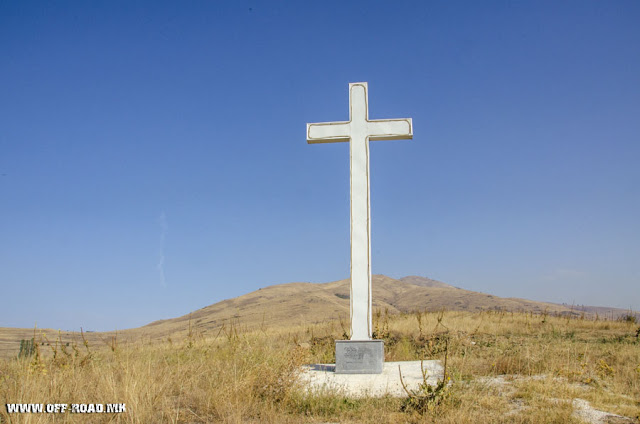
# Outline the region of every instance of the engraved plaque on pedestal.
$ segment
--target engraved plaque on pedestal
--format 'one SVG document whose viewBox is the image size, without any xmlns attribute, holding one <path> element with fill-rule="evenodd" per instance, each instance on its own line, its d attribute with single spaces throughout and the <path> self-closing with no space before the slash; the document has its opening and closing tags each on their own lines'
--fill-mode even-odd
<svg viewBox="0 0 640 424">
<path fill-rule="evenodd" d="M 362 341 L 346 340 L 336 341 L 336 365 L 335 372 L 341 374 L 382 374 L 384 358 L 384 342 L 381 340 L 366 340 Z"/>
</svg>

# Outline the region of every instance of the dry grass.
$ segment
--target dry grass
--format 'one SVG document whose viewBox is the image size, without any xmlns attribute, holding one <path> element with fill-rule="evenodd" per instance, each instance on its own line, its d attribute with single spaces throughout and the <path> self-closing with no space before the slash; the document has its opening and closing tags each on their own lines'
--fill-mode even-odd
<svg viewBox="0 0 640 424">
<path fill-rule="evenodd" d="M 402 408 L 402 399 L 389 398 L 356 400 L 335 396 L 309 394 L 296 383 L 296 371 L 302 363 L 329 362 L 333 360 L 334 340 L 342 338 L 344 329 L 339 321 L 287 329 L 246 330 L 237 326 L 225 326 L 216 337 L 205 338 L 189 332 L 181 340 L 96 346 L 82 342 L 48 346 L 29 358 L 0 361 L 0 399 L 3 403 L 126 403 L 127 412 L 120 414 L 7 414 L 5 409 L 0 411 L 0 422 L 125 422 L 140 423 L 163 422 L 192 423 L 217 422 L 403 422 L 474 423 L 482 422 L 561 423 L 580 422 L 573 415 L 572 399 L 586 399 L 598 409 L 630 417 L 639 422 L 640 408 L 640 344 L 637 323 L 631 322 L 560 318 L 543 314 L 495 312 L 440 312 L 391 315 L 380 312 L 375 317 L 376 334 L 386 340 L 386 360 L 442 359 L 448 343 L 449 370 L 452 380 L 448 397 L 436 407 L 424 413 Z"/>
</svg>

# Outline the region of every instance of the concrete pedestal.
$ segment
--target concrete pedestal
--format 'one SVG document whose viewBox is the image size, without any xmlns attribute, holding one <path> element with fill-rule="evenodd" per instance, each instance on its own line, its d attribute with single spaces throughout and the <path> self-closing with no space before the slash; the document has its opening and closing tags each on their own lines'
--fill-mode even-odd
<svg viewBox="0 0 640 424">
<path fill-rule="evenodd" d="M 367 340 L 363 341 L 351 340 L 336 340 L 336 357 L 335 374 L 379 374 L 383 372 L 384 354 L 384 344 L 383 340 Z"/>
<path fill-rule="evenodd" d="M 400 375 L 408 390 L 419 390 L 424 382 L 423 369 L 427 375 L 426 383 L 434 388 L 444 377 L 444 368 L 441 361 L 432 360 L 422 361 L 384 362 L 382 374 L 336 374 L 334 364 L 313 364 L 302 366 L 299 378 L 301 382 L 310 392 L 321 394 L 334 394 L 339 393 L 352 398 L 391 396 L 398 397 L 407 397 L 406 393 L 402 386 Z"/>
</svg>

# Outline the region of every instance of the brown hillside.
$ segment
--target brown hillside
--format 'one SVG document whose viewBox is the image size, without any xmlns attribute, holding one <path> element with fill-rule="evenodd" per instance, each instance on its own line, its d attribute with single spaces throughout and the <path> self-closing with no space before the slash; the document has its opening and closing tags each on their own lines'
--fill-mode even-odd
<svg viewBox="0 0 640 424">
<path fill-rule="evenodd" d="M 327 283 L 291 283 L 267 287 L 236 298 L 230 299 L 211 305 L 178 318 L 158 321 L 134 330 L 152 338 L 164 337 L 176 333 L 186 333 L 190 320 L 192 329 L 201 334 L 214 334 L 220 331 L 221 326 L 232 323 L 246 328 L 275 327 L 285 327 L 293 324 L 313 324 L 339 318 L 349 320 L 349 279 Z M 497 309 L 512 311 L 530 311 L 538 313 L 547 312 L 551 314 L 580 314 L 567 306 L 514 298 L 503 298 L 487 294 L 460 289 L 438 281 L 416 276 L 406 277 L 398 280 L 382 275 L 373 275 L 373 300 L 374 308 L 385 309 L 392 313 L 426 310 L 432 311 L 440 309 L 474 311 Z"/>
<path fill-rule="evenodd" d="M 92 346 L 111 346 L 115 339 L 119 343 L 146 340 L 183 339 L 190 330 L 196 335 L 214 336 L 233 325 L 248 329 L 281 327 L 285 328 L 294 325 L 308 325 L 341 318 L 347 324 L 349 317 L 349 279 L 326 283 L 293 283 L 270 286 L 238 297 L 222 301 L 177 318 L 157 321 L 142 327 L 117 332 L 85 333 L 86 338 Z M 382 275 L 373 275 L 373 298 L 374 308 L 392 313 L 417 311 L 453 310 L 476 311 L 494 309 L 513 311 L 531 311 L 537 313 L 563 314 L 598 313 L 601 317 L 616 318 L 628 311 L 610 308 L 583 307 L 578 310 L 562 305 L 511 298 L 503 298 L 487 294 L 460 289 L 441 282 L 423 277 L 413 276 L 395 279 Z M 34 329 L 0 328 L 0 357 L 16 356 L 22 339 L 30 339 L 34 334 Z M 59 338 L 63 343 L 74 342 L 81 346 L 83 342 L 80 333 L 37 329 L 38 336 L 45 335 L 52 344 Z M 47 351 L 47 344 L 40 346 Z"/>
<path fill-rule="evenodd" d="M 408 276 L 398 279 L 401 281 L 411 284 L 426 287 L 432 287 L 449 288 L 454 286 L 435 280 L 426 277 L 418 276 Z"/>
</svg>

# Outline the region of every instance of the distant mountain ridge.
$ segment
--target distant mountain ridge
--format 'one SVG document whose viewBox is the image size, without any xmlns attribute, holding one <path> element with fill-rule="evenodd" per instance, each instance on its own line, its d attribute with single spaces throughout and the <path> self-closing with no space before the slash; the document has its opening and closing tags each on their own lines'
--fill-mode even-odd
<svg viewBox="0 0 640 424">
<path fill-rule="evenodd" d="M 85 333 L 84 337 L 93 345 L 105 343 L 114 337 L 124 341 L 181 339 L 191 332 L 205 336 L 216 336 L 232 325 L 248 329 L 275 328 L 285 328 L 295 325 L 308 325 L 339 319 L 349 322 L 350 279 L 324 283 L 313 283 L 303 282 L 274 285 L 216 303 L 176 318 L 156 321 L 142 327 L 114 332 Z M 577 316 L 598 314 L 602 318 L 616 318 L 629 314 L 629 310 L 589 306 L 577 308 L 565 305 L 514 298 L 504 298 L 454 287 L 446 283 L 420 276 L 409 276 L 397 279 L 382 275 L 374 275 L 372 279 L 374 309 L 395 313 L 419 311 L 468 311 L 499 310 L 557 314 Z M 21 339 L 31 339 L 35 329 L 0 328 L 0 357 L 16 356 Z M 60 336 L 61 341 L 80 340 L 81 336 L 77 333 L 65 331 L 59 334 L 54 330 L 38 329 L 38 333 L 45 333 L 50 340 L 55 340 Z"/>
<path fill-rule="evenodd" d="M 452 288 L 456 288 L 445 283 L 425 277 L 419 276 L 408 276 L 398 279 L 401 281 L 411 284 L 424 287 Z"/>
<path fill-rule="evenodd" d="M 155 322 L 136 329 L 153 338 L 184 329 L 190 324 L 201 333 L 217 332 L 223 326 L 233 322 L 248 328 L 257 328 L 265 325 L 269 327 L 285 327 L 292 324 L 313 324 L 339 318 L 349 320 L 350 278 L 327 283 L 291 283 L 269 286 L 241 296 L 216 303 L 180 317 Z M 501 310 L 570 315 L 593 314 L 597 313 L 602 317 L 614 318 L 623 315 L 626 311 L 621 309 L 601 307 L 584 307 L 579 310 L 570 306 L 515 298 L 506 298 L 462 289 L 427 277 L 411 276 L 396 279 L 383 275 L 374 275 L 372 279 L 374 308 L 396 313 L 417 311 L 455 310 L 466 311 Z"/>
</svg>

